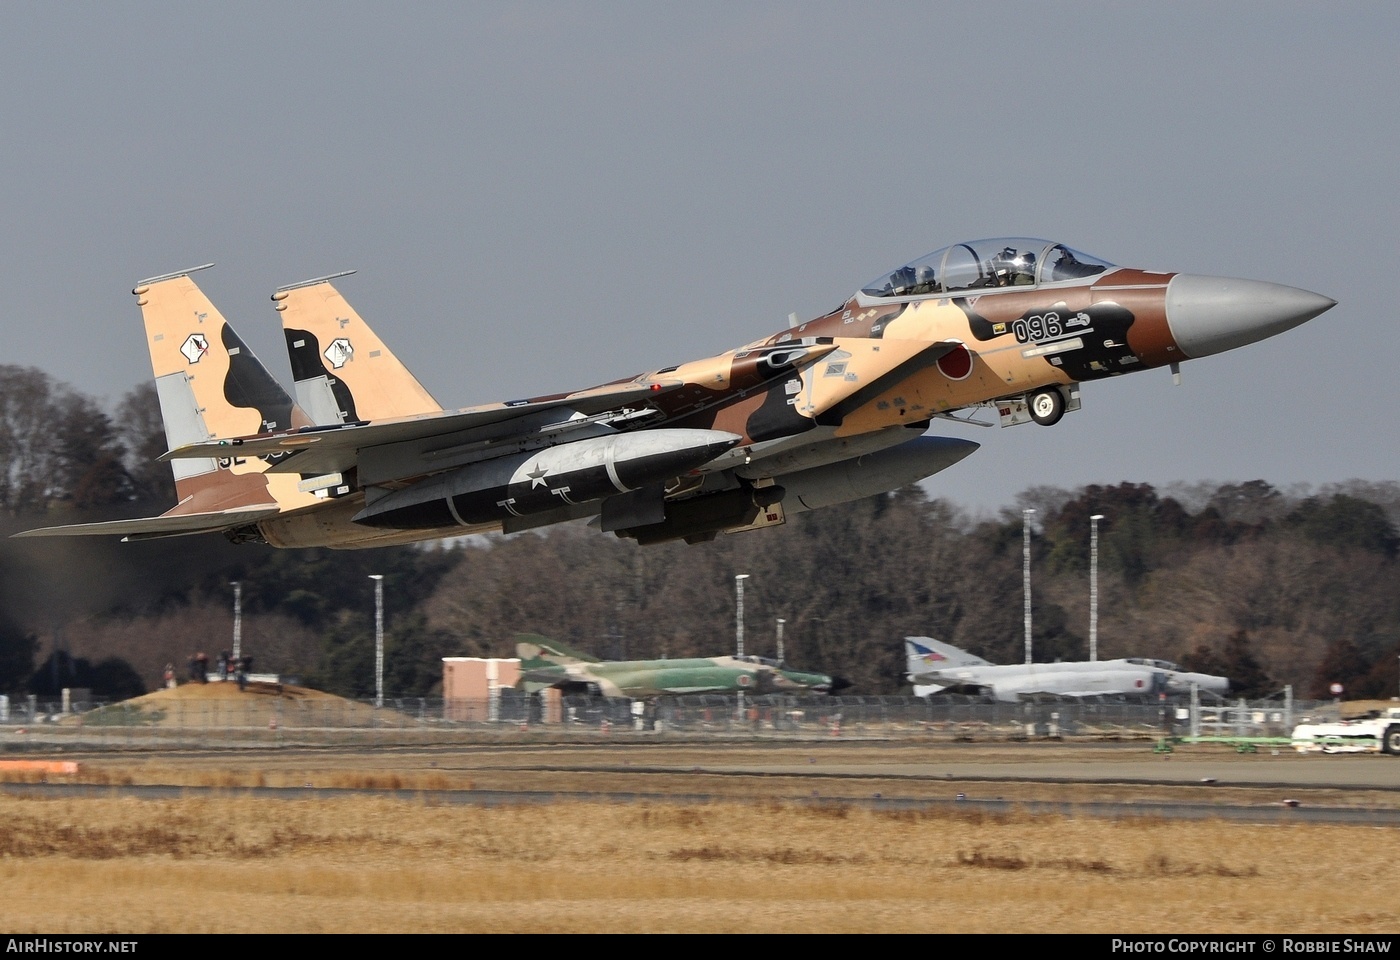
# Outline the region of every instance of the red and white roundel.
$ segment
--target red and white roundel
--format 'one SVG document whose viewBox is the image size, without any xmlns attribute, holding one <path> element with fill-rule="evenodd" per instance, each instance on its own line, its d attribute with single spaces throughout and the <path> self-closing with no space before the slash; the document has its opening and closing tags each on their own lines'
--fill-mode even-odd
<svg viewBox="0 0 1400 960">
<path fill-rule="evenodd" d="M 942 374 L 950 380 L 959 381 L 966 379 L 972 371 L 973 363 L 971 354 L 963 344 L 958 344 L 954 349 L 937 360 L 938 368 Z"/>
<path fill-rule="evenodd" d="M 752 678 L 747 674 L 741 674 L 736 679 L 737 684 L 742 687 L 748 687 L 752 682 Z"/>
</svg>

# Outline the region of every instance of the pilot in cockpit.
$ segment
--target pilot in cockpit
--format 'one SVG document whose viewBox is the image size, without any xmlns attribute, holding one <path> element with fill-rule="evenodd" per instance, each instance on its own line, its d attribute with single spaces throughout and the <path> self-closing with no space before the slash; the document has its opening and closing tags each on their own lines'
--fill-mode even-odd
<svg viewBox="0 0 1400 960">
<path fill-rule="evenodd" d="M 912 292 L 922 294 L 938 292 L 940 288 L 937 282 L 935 268 L 931 265 L 925 265 L 918 271 L 917 284 Z"/>
<path fill-rule="evenodd" d="M 898 296 L 909 293 L 909 288 L 915 283 L 915 274 L 912 266 L 906 265 L 893 272 L 891 276 L 892 295 Z"/>
<path fill-rule="evenodd" d="M 997 286 L 1030 285 L 1034 284 L 1034 269 L 1035 255 L 1027 251 L 1020 251 L 1008 245 L 993 260 L 993 276 Z"/>
</svg>

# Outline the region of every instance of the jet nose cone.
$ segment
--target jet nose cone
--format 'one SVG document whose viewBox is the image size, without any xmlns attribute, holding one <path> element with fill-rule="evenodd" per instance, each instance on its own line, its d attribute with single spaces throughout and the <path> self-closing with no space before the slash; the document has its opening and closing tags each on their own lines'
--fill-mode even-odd
<svg viewBox="0 0 1400 960">
<path fill-rule="evenodd" d="M 1264 281 L 1179 274 L 1170 280 L 1166 295 L 1167 321 L 1178 347 L 1191 359 L 1218 353 L 1264 339 L 1297 326 L 1319 315 L 1335 305 L 1334 299 L 1302 289 Z"/>
</svg>

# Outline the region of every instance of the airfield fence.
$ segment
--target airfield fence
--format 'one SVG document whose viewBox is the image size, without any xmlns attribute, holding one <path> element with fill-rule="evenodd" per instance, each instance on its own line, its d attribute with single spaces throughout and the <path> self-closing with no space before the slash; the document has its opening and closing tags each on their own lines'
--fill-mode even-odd
<svg viewBox="0 0 1400 960">
<path fill-rule="evenodd" d="M 1188 701 L 1138 702 L 1108 700 L 993 703 L 962 697 L 753 696 L 744 698 L 708 696 L 662 698 L 652 702 L 568 695 L 553 706 L 509 688 L 488 699 L 385 698 L 383 702 L 329 698 L 298 700 L 250 693 L 245 698 L 173 700 L 156 707 L 129 703 L 48 703 L 29 698 L 0 711 L 0 750 L 200 749 L 242 747 L 409 747 L 492 741 L 563 741 L 605 738 L 791 740 L 822 738 L 960 741 L 1158 739 L 1177 736 L 1286 737 L 1302 716 L 1326 714 L 1334 704 L 1274 699 L 1193 704 Z"/>
</svg>

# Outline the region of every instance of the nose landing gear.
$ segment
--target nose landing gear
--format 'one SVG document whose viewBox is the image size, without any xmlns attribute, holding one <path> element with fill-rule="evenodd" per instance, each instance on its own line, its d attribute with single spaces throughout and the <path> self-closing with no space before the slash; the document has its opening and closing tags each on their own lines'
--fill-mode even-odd
<svg viewBox="0 0 1400 960">
<path fill-rule="evenodd" d="M 1028 410 L 1031 417 L 1038 424 L 1048 426 L 1058 423 L 1065 413 L 1066 405 L 1064 394 L 1058 389 L 1054 387 L 1046 387 L 1031 393 L 1028 397 Z"/>
</svg>

